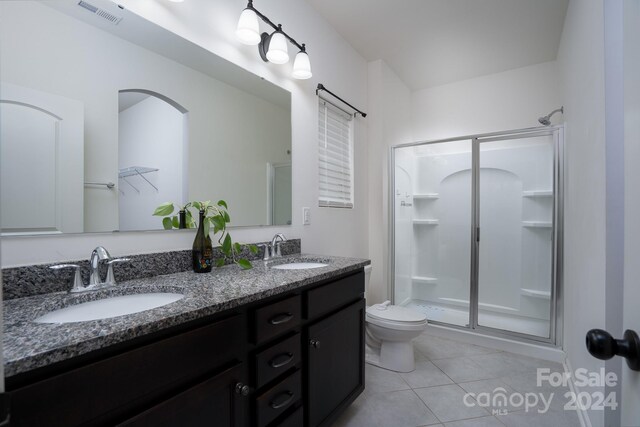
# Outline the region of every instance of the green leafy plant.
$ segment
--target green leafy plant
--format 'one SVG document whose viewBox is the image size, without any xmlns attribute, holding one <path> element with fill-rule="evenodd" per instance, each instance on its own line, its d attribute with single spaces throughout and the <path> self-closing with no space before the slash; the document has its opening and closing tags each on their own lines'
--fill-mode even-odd
<svg viewBox="0 0 640 427">
<path fill-rule="evenodd" d="M 246 258 L 239 257 L 244 247 L 247 247 L 251 253 L 257 254 L 258 250 L 257 246 L 252 244 L 241 244 L 237 242 L 233 242 L 227 227 L 231 220 L 228 211 L 227 203 L 223 200 L 219 200 L 216 205 L 209 201 L 197 201 L 189 202 L 183 206 L 179 206 L 178 213 L 181 209 L 185 211 L 186 222 L 187 228 L 196 228 L 196 223 L 190 209 L 192 208 L 205 213 L 203 226 L 205 234 L 213 237 L 219 235 L 217 240 L 224 255 L 242 268 L 247 269 L 253 268 L 251 264 Z M 155 209 L 153 216 L 163 216 L 162 222 L 165 229 L 179 228 L 179 216 L 173 215 L 175 208 L 174 203 L 168 202 L 162 204 Z M 225 263 L 225 259 L 221 258 L 216 261 L 216 267 L 222 267 Z"/>
<path fill-rule="evenodd" d="M 175 209 L 173 202 L 166 202 L 156 208 L 153 214 L 155 216 L 163 216 L 162 222 L 164 229 L 169 230 L 174 228 L 179 229 L 179 215 L 172 215 Z M 193 206 L 193 202 L 189 202 L 183 206 L 178 205 L 176 212 L 185 211 L 186 228 L 196 228 L 197 224 L 189 209 Z"/>
</svg>

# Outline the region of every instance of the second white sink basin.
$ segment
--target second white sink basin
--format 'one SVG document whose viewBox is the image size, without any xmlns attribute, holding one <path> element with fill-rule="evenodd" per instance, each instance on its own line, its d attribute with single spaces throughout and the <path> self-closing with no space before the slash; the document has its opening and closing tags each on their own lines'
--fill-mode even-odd
<svg viewBox="0 0 640 427">
<path fill-rule="evenodd" d="M 184 298 L 184 294 L 172 293 L 145 293 L 141 294 L 136 294 L 112 297 L 83 303 L 63 308 L 46 314 L 33 320 L 38 323 L 69 323 L 111 318 L 129 314 L 132 314 L 160 307 L 174 302 Z"/>
<path fill-rule="evenodd" d="M 320 263 L 316 262 L 295 262 L 291 263 L 276 265 L 272 267 L 273 269 L 292 270 L 311 269 L 325 267 L 329 264 Z"/>
</svg>

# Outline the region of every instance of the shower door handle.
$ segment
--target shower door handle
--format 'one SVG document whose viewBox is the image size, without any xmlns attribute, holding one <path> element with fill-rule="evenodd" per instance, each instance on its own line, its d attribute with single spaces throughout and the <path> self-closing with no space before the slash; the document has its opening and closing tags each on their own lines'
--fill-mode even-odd
<svg viewBox="0 0 640 427">
<path fill-rule="evenodd" d="M 479 242 L 480 240 L 480 227 L 477 227 L 476 230 L 476 242 Z"/>
</svg>

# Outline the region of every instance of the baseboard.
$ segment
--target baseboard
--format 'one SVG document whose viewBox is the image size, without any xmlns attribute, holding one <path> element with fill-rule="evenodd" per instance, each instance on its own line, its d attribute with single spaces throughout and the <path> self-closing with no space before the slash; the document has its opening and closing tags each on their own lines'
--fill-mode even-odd
<svg viewBox="0 0 640 427">
<path fill-rule="evenodd" d="M 472 331 L 459 329 L 438 325 L 430 324 L 427 329 L 426 333 L 444 338 L 459 340 L 473 344 L 496 349 L 513 353 L 559 363 L 564 363 L 567 355 L 559 348 L 547 345 L 522 342 L 507 338 L 481 334 Z"/>
</svg>

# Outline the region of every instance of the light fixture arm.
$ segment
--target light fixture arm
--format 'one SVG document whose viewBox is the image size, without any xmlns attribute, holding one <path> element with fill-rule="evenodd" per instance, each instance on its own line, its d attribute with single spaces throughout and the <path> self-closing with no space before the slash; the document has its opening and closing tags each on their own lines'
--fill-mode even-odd
<svg viewBox="0 0 640 427">
<path fill-rule="evenodd" d="M 267 24 L 272 27 L 276 31 L 281 32 L 289 42 L 296 46 L 301 52 L 306 52 L 305 44 L 300 44 L 294 39 L 282 30 L 282 25 L 280 24 L 276 25 L 267 17 L 256 9 L 253 5 L 253 1 L 249 0 L 246 8 L 251 10 Z"/>
</svg>

